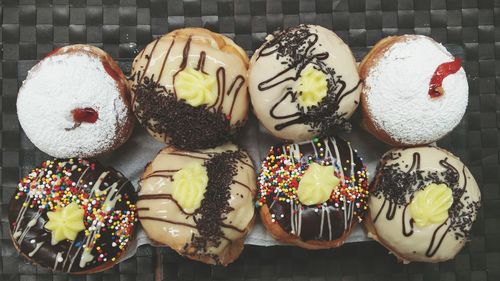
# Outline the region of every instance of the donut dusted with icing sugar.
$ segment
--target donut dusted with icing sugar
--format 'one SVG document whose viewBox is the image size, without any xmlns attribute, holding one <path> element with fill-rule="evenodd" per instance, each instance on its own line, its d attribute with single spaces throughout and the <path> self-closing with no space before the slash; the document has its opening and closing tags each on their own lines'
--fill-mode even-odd
<svg viewBox="0 0 500 281">
<path fill-rule="evenodd" d="M 170 147 L 165 148 L 148 164 L 140 181 L 138 208 L 140 221 L 148 237 L 159 244 L 168 246 L 183 256 L 206 263 L 226 265 L 234 261 L 240 254 L 243 249 L 243 243 L 254 222 L 254 205 L 253 201 L 256 191 L 255 171 L 249 155 L 235 146 L 227 144 L 216 148 L 203 150 L 181 150 Z"/>
<path fill-rule="evenodd" d="M 85 45 L 72 45 L 57 49 L 52 52 L 30 70 L 26 79 L 20 88 L 17 100 L 17 112 L 20 124 L 27 136 L 34 145 L 44 152 L 52 156 L 60 158 L 83 157 L 94 157 L 113 150 L 120 146 L 128 139 L 132 132 L 134 119 L 130 105 L 130 98 L 126 78 L 119 67 L 108 54 L 96 47 Z"/>
<path fill-rule="evenodd" d="M 446 150 L 432 146 L 391 150 L 384 155 L 379 164 L 374 180 L 369 201 L 369 211 L 365 225 L 368 229 L 370 236 L 385 246 L 401 261 L 407 263 L 412 261 L 421 262 L 440 262 L 454 258 L 468 239 L 472 225 L 476 218 L 481 202 L 480 191 L 476 182 L 467 167 L 455 156 Z"/>
<path fill-rule="evenodd" d="M 248 105 L 247 76 L 248 58 L 245 52 L 229 38 L 202 28 L 186 28 L 176 30 L 158 38 L 143 49 L 134 60 L 132 67 L 132 76 L 130 82 L 133 99 L 132 105 L 139 122 L 157 139 L 180 148 L 195 149 L 213 147 L 223 144 L 232 138 L 244 124 L 247 118 Z"/>
<path fill-rule="evenodd" d="M 10 202 L 8 215 L 11 237 L 17 250 L 26 258 L 32 262 L 55 271 L 79 274 L 86 274 L 106 270 L 116 264 L 125 252 L 132 238 L 136 221 L 136 204 L 137 197 L 134 187 L 121 173 L 109 167 L 105 167 L 99 163 L 81 159 L 47 160 L 21 180 Z"/>
<path fill-rule="evenodd" d="M 405 35 L 385 38 L 376 44 L 360 65 L 360 75 L 363 82 L 362 101 L 363 124 L 366 129 L 379 139 L 394 146 L 416 146 L 434 142 L 442 138 L 458 125 L 464 114 L 468 103 L 468 85 L 465 71 L 460 65 L 460 60 L 454 57 L 440 44 L 428 37 L 419 35 Z"/>
<path fill-rule="evenodd" d="M 367 208 L 368 186 L 367 171 L 356 151 L 352 148 L 350 143 L 338 137 L 330 137 L 322 139 L 316 138 L 310 141 L 293 144 L 284 144 L 271 147 L 268 155 L 262 163 L 262 167 L 258 179 L 259 192 L 257 201 L 262 221 L 270 233 L 279 241 L 292 244 L 309 249 L 323 249 L 341 246 L 350 234 L 353 228 L 362 218 Z"/>
<path fill-rule="evenodd" d="M 317 135 L 329 135 L 340 130 L 350 130 L 350 125 L 348 120 L 356 109 L 359 102 L 360 90 L 360 81 L 355 60 L 348 46 L 333 32 L 320 26 L 312 25 L 300 25 L 283 30 L 279 30 L 267 36 L 265 41 L 252 57 L 249 70 L 249 90 L 254 111 L 263 126 L 278 138 L 297 141 L 309 139 Z"/>
</svg>

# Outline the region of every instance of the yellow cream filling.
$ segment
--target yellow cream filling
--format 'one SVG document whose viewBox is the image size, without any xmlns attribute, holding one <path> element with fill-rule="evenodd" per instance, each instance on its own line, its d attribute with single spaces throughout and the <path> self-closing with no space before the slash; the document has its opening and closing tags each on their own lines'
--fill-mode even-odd
<svg viewBox="0 0 500 281">
<path fill-rule="evenodd" d="M 183 100 L 191 106 L 196 107 L 203 105 L 213 105 L 217 99 L 217 86 L 216 79 L 212 76 L 205 74 L 190 67 L 188 67 L 178 73 L 175 79 L 175 90 L 178 100 Z"/>
<path fill-rule="evenodd" d="M 65 239 L 73 241 L 75 240 L 79 232 L 85 229 L 85 226 L 83 222 L 84 214 L 84 210 L 78 206 L 78 204 L 73 202 L 66 206 L 47 213 L 48 221 L 45 225 L 46 229 L 51 231 L 51 244 L 54 245 Z"/>
<path fill-rule="evenodd" d="M 440 224 L 444 222 L 448 219 L 448 210 L 451 206 L 453 202 L 452 190 L 445 184 L 433 184 L 435 183 L 427 185 L 423 190 L 417 191 L 414 195 L 414 197 L 409 206 L 411 216 L 418 227 L 425 227 L 434 224 Z"/>
<path fill-rule="evenodd" d="M 334 175 L 334 166 L 324 166 L 316 163 L 312 163 L 305 172 L 300 181 L 297 192 L 298 197 L 300 202 L 305 205 L 316 205 L 327 201 L 330 197 L 333 190 L 337 187 L 340 182 L 340 179 Z"/>
<path fill-rule="evenodd" d="M 193 162 L 188 164 L 182 169 L 173 174 L 173 191 L 172 196 L 182 208 L 186 212 L 191 213 L 200 207 L 208 182 L 208 176 L 206 168 L 200 163 L 196 162 Z"/>
<path fill-rule="evenodd" d="M 307 66 L 301 73 L 299 78 L 295 84 L 294 89 L 298 94 L 298 103 L 304 107 L 310 107 L 319 104 L 322 100 L 327 94 L 328 87 L 327 84 L 327 79 L 326 75 L 322 72 L 316 69 L 312 66 Z"/>
</svg>

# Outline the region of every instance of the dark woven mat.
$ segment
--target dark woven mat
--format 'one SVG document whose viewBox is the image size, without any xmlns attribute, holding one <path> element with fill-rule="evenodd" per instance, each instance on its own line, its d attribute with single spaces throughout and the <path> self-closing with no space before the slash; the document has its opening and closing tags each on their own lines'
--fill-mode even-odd
<svg viewBox="0 0 500 281">
<path fill-rule="evenodd" d="M 335 1 L 325 0 L 224 0 L 220 1 L 192 0 L 153 1 L 139 0 L 0 0 L 0 31 L 1 58 L 0 77 L 1 101 L 0 238 L 0 280 L 152 280 L 156 277 L 165 280 L 249 279 L 254 280 L 480 280 L 500 281 L 500 152 L 500 94 L 494 94 L 500 83 L 500 28 L 500 1 L 448 0 L 366 0 Z M 232 265 L 226 268 L 208 266 L 182 258 L 167 249 L 156 250 L 150 247 L 141 247 L 136 256 L 103 273 L 86 276 L 53 275 L 50 271 L 29 264 L 19 257 L 9 238 L 7 219 L 7 204 L 20 176 L 20 167 L 29 155 L 21 149 L 19 125 L 16 118 L 15 105 L 18 84 L 17 60 L 38 60 L 55 47 L 75 43 L 88 43 L 101 47 L 116 58 L 130 58 L 156 36 L 182 26 L 202 26 L 229 36 L 250 52 L 259 46 L 266 34 L 279 27 L 295 25 L 300 23 L 316 23 L 332 29 L 352 47 L 361 48 L 372 45 L 385 36 L 406 33 L 414 33 L 428 35 L 443 43 L 463 45 L 466 55 L 465 68 L 469 78 L 470 96 L 468 111 L 461 125 L 439 144 L 458 155 L 467 163 L 482 189 L 484 206 L 473 230 L 472 240 L 454 260 L 439 264 L 419 264 L 401 265 L 380 246 L 373 242 L 346 245 L 339 249 L 326 251 L 308 251 L 291 247 L 247 247 L 241 257 Z"/>
</svg>

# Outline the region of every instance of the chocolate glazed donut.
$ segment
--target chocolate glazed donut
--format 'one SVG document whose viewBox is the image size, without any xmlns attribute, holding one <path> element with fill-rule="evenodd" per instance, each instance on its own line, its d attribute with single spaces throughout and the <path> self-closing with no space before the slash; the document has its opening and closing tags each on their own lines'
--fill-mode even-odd
<svg viewBox="0 0 500 281">
<path fill-rule="evenodd" d="M 137 199 L 134 188 L 128 180 L 119 172 L 111 168 L 107 168 L 98 163 L 80 159 L 46 160 L 40 168 L 35 169 L 19 183 L 17 191 L 10 202 L 9 211 L 9 221 L 11 236 L 15 246 L 26 258 L 35 263 L 53 270 L 79 274 L 85 274 L 105 270 L 116 264 L 128 245 L 132 235 L 136 219 L 135 212 L 135 203 Z M 82 227 L 77 233 L 74 240 L 63 239 L 53 245 L 55 232 L 48 229 L 51 220 L 47 213 L 66 208 L 73 204 L 78 204 L 77 210 L 82 210 Z"/>
<path fill-rule="evenodd" d="M 261 207 L 261 216 L 264 223 L 273 236 L 282 242 L 291 243 L 310 249 L 319 249 L 336 247 L 342 245 L 355 224 L 360 221 L 366 209 L 367 188 L 368 184 L 366 170 L 356 152 L 349 143 L 338 137 L 331 137 L 294 144 L 285 144 L 272 147 L 267 158 L 263 163 L 259 181 L 260 190 L 257 205 Z M 297 196 L 298 185 L 312 163 L 335 167 L 335 174 L 340 180 L 340 184 L 332 193 L 327 201 L 321 204 L 309 205 L 302 204 Z M 281 174 L 282 170 L 291 171 L 286 175 Z"/>
</svg>

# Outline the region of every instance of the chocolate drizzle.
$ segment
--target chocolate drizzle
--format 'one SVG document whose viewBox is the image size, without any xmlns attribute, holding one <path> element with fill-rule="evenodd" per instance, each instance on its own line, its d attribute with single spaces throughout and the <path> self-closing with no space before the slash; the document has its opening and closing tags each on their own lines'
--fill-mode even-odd
<svg viewBox="0 0 500 281">
<path fill-rule="evenodd" d="M 443 170 L 430 171 L 421 166 L 421 154 L 417 152 L 413 153 L 412 158 L 412 164 L 408 170 L 404 170 L 403 166 L 397 162 L 390 164 L 385 163 L 390 160 L 397 160 L 402 157 L 401 152 L 396 151 L 392 151 L 385 155 L 377 168 L 377 174 L 372 186 L 372 196 L 379 198 L 385 198 L 379 210 L 377 210 L 373 222 L 376 223 L 380 218 L 381 213 L 386 210 L 386 220 L 393 220 L 397 208 L 404 206 L 401 218 L 402 220 L 402 234 L 406 237 L 411 237 L 414 232 L 414 220 L 407 215 L 407 209 L 416 191 L 422 190 L 429 184 L 433 183 L 438 184 L 445 183 L 452 191 L 453 201 L 452 205 L 448 211 L 449 218 L 438 227 L 435 230 L 429 242 L 428 248 L 425 254 L 428 258 L 435 255 L 439 249 L 446 235 L 451 232 L 457 240 L 462 239 L 468 236 L 472 222 L 471 218 L 477 213 L 480 203 L 478 202 L 471 202 L 468 206 L 464 206 L 460 199 L 466 194 L 467 178 L 464 165 L 462 169 L 462 176 L 456 167 L 449 163 L 447 156 L 439 161 L 439 165 L 445 169 Z M 463 179 L 463 186 L 459 186 L 459 180 L 461 176 Z"/>
<path fill-rule="evenodd" d="M 189 58 L 194 55 L 190 53 L 193 39 L 190 35 L 185 42 L 182 53 L 182 60 L 178 68 L 172 77 L 173 85 L 172 89 L 168 89 L 160 83 L 166 65 L 172 49 L 176 42 L 176 37 L 170 38 L 171 42 L 161 64 L 161 68 L 157 78 L 148 71 L 156 48 L 161 38 L 156 39 L 152 46 L 146 54 L 144 49 L 137 57 L 146 59 L 145 66 L 139 66 L 128 79 L 132 82 L 132 104 L 134 112 L 142 125 L 157 134 L 163 135 L 164 141 L 180 148 L 190 149 L 214 147 L 230 140 L 239 132 L 246 120 L 231 121 L 237 98 L 242 91 L 246 91 L 246 80 L 244 76 L 238 75 L 231 81 L 226 81 L 226 69 L 221 65 L 214 74 L 217 80 L 217 99 L 215 104 L 196 107 L 192 107 L 182 99 L 178 100 L 176 94 L 175 81 L 179 73 L 190 65 Z M 197 64 L 195 69 L 209 75 L 205 70 L 206 56 L 206 51 L 200 51 Z M 224 104 L 225 96 L 232 98 L 231 102 Z"/>
<path fill-rule="evenodd" d="M 309 25 L 299 25 L 299 26 L 277 31 L 273 33 L 273 38 L 264 44 L 257 54 L 257 60 L 262 57 L 275 55 L 276 59 L 284 59 L 287 67 L 270 78 L 259 83 L 258 88 L 261 91 L 265 91 L 281 84 L 287 81 L 297 81 L 300 77 L 303 70 L 309 65 L 322 72 L 326 75 L 328 92 L 326 97 L 317 105 L 309 107 L 303 107 L 297 101 L 300 94 L 291 88 L 287 88 L 284 96 L 275 104 L 271 108 L 269 113 L 272 118 L 285 121 L 274 126 L 276 130 L 282 130 L 289 126 L 296 124 L 307 124 L 316 132 L 321 136 L 327 136 L 332 134 L 339 129 L 347 131 L 352 128 L 346 117 L 346 113 L 338 113 L 340 102 L 347 96 L 355 91 L 359 87 L 361 80 L 353 89 L 346 89 L 346 83 L 336 71 L 324 62 L 330 55 L 328 52 L 316 53 L 317 49 L 318 35 L 311 32 Z M 287 115 L 280 116 L 276 114 L 276 109 L 283 103 L 296 103 L 297 112 Z"/>
</svg>

